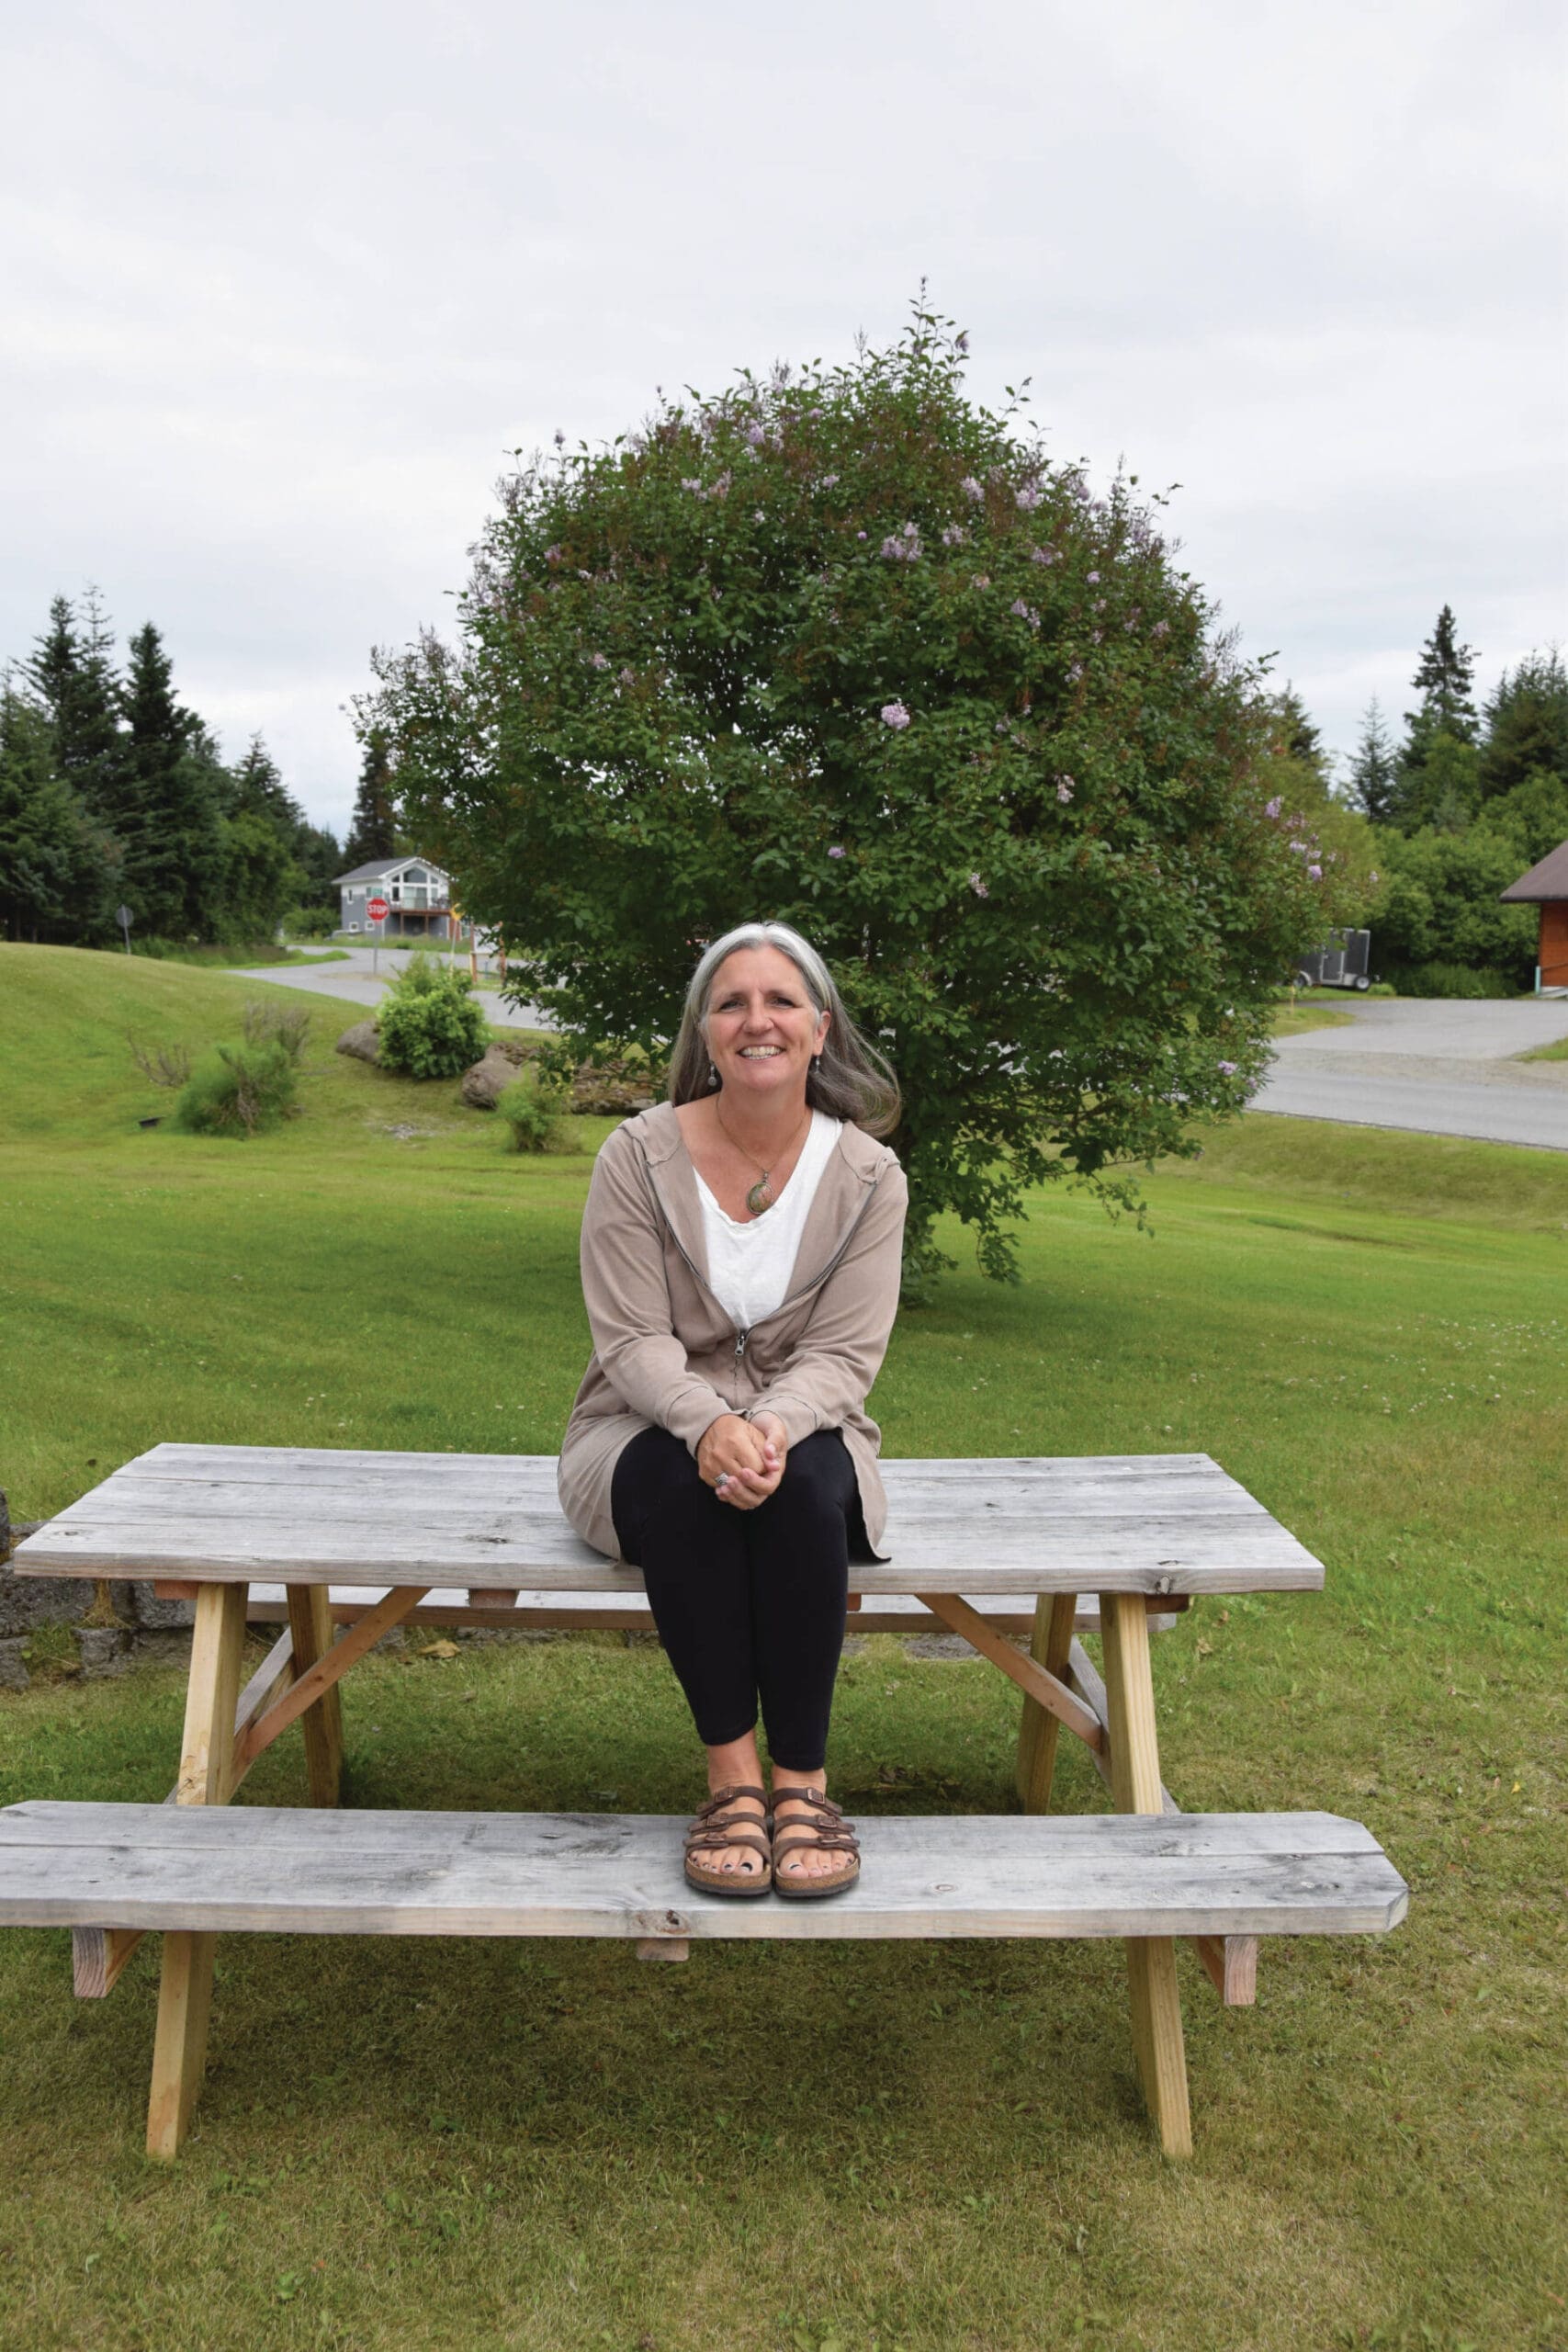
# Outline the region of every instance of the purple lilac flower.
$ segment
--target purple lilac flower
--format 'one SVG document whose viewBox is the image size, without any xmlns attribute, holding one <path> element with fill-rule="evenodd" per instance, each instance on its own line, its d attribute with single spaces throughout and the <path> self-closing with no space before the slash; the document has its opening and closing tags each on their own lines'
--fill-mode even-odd
<svg viewBox="0 0 1568 2352">
<path fill-rule="evenodd" d="M 1035 547 L 1032 551 L 1031 560 L 1035 563 L 1048 566 L 1058 560 L 1057 552 L 1055 548 Z"/>
<path fill-rule="evenodd" d="M 755 510 L 753 515 L 753 521 L 758 524 L 762 524 L 765 520 L 764 510 Z"/>
<path fill-rule="evenodd" d="M 559 561 L 563 550 L 558 544 L 547 548 L 545 552 L 545 560 L 547 563 L 554 564 Z"/>
<path fill-rule="evenodd" d="M 592 665 L 597 670 L 603 670 L 609 667 L 608 658 L 601 651 L 596 651 L 591 656 Z"/>
<path fill-rule="evenodd" d="M 1009 608 L 1011 614 L 1021 617 L 1027 617 L 1030 609 L 1021 598 L 1017 598 Z"/>
<path fill-rule="evenodd" d="M 1218 1063 L 1217 1068 L 1219 1074 L 1225 1077 L 1235 1075 L 1238 1066 L 1234 1061 L 1223 1060 Z"/>
<path fill-rule="evenodd" d="M 1032 486 L 1027 486 L 1017 491 L 1015 494 L 1015 504 L 1021 510 L 1030 511 L 1038 507 L 1042 500 L 1042 494 L 1038 489 Z"/>
<path fill-rule="evenodd" d="M 1154 625 L 1151 634 L 1153 638 L 1159 639 L 1169 634 L 1169 625 L 1168 621 L 1162 619 Z"/>
<path fill-rule="evenodd" d="M 984 590 L 988 588 L 990 584 L 989 575 L 973 575 L 971 585 L 977 590 Z"/>
<path fill-rule="evenodd" d="M 905 553 L 903 542 L 896 537 L 888 536 L 882 543 L 880 550 L 881 555 L 885 560 L 902 560 Z"/>
<path fill-rule="evenodd" d="M 867 532 L 863 529 L 857 531 L 856 537 L 858 541 L 865 541 L 868 536 Z"/>
<path fill-rule="evenodd" d="M 617 682 L 624 686 L 630 686 L 636 684 L 636 673 L 629 665 L 623 667 L 617 674 Z"/>
<path fill-rule="evenodd" d="M 745 438 L 752 447 L 760 447 L 766 438 L 765 428 L 759 423 L 753 423 L 746 428 Z"/>
<path fill-rule="evenodd" d="M 1080 681 L 1084 674 L 1084 668 L 1082 663 L 1075 662 L 1069 667 L 1066 673 L 1068 682 L 1075 684 Z"/>
<path fill-rule="evenodd" d="M 829 859 L 836 860 L 842 859 L 846 854 L 844 846 L 838 844 L 829 846 L 827 854 Z"/>
<path fill-rule="evenodd" d="M 960 487 L 966 497 L 976 503 L 983 501 L 985 493 L 982 484 L 972 475 L 962 480 Z"/>
<path fill-rule="evenodd" d="M 821 479 L 819 487 L 824 490 L 830 489 L 838 483 L 840 477 L 837 471 L 824 475 Z"/>
<path fill-rule="evenodd" d="M 1308 865 L 1307 870 L 1308 877 L 1317 882 L 1322 879 L 1323 869 L 1320 864 L 1314 863 Z"/>
<path fill-rule="evenodd" d="M 969 888 L 977 898 L 984 899 L 988 897 L 988 888 L 976 871 L 969 876 Z"/>
<path fill-rule="evenodd" d="M 702 485 L 699 478 L 682 478 L 681 481 L 681 487 L 683 492 L 700 494 L 702 490 Z"/>
<path fill-rule="evenodd" d="M 1090 570 L 1086 576 L 1088 584 L 1097 585 L 1100 582 L 1101 574 L 1098 570 Z"/>
<path fill-rule="evenodd" d="M 897 731 L 908 728 L 910 723 L 910 714 L 901 701 L 896 701 L 882 707 L 880 716 L 886 725 Z"/>
<path fill-rule="evenodd" d="M 1281 797 L 1272 797 L 1266 805 L 1264 814 L 1269 820 L 1277 820 L 1280 816 L 1282 805 Z"/>
<path fill-rule="evenodd" d="M 1075 780 L 1067 775 L 1061 775 L 1056 778 L 1056 797 L 1059 802 L 1065 805 L 1073 800 L 1075 789 Z"/>
<path fill-rule="evenodd" d="M 919 539 L 918 526 L 913 521 L 906 522 L 903 531 L 903 535 L 906 539 Z"/>
<path fill-rule="evenodd" d="M 953 524 L 944 527 L 942 536 L 942 543 L 947 546 L 954 546 L 962 544 L 965 541 L 966 534 L 963 526 Z"/>
</svg>

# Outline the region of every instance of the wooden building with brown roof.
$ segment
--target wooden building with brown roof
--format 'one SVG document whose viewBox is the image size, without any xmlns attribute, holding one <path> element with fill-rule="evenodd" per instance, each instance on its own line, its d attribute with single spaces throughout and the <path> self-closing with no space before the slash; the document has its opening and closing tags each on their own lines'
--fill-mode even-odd
<svg viewBox="0 0 1568 2352">
<path fill-rule="evenodd" d="M 1536 991 L 1568 990 L 1568 843 L 1566 840 L 1499 895 L 1504 902 L 1535 902 L 1540 906 L 1539 950 Z"/>
</svg>

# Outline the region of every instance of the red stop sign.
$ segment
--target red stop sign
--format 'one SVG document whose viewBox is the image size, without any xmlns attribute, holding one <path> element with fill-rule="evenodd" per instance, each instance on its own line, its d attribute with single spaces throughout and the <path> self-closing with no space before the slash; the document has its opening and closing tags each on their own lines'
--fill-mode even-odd
<svg viewBox="0 0 1568 2352">
<path fill-rule="evenodd" d="M 367 917 L 373 921 L 383 921 L 389 911 L 389 903 L 384 898 L 375 897 L 368 900 L 367 910 Z"/>
</svg>

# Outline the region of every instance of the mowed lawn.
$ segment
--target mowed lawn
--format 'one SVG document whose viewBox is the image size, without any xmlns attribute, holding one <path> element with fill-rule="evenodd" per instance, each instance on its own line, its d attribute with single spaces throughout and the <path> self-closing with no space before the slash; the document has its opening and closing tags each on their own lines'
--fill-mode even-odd
<svg viewBox="0 0 1568 2352">
<path fill-rule="evenodd" d="M 1064 1190 L 1033 1204 L 1019 1288 L 985 1284 L 964 1261 L 931 1308 L 902 1317 L 874 1402 L 892 1454 L 1208 1451 L 1327 1562 L 1326 1592 L 1200 1605 L 1156 1645 L 1165 1777 L 1187 1806 L 1335 1809 L 1368 1822 L 1413 1885 L 1409 1922 L 1387 1939 L 1265 1944 L 1257 2009 L 1224 2012 L 1182 1953 L 1197 2156 L 1179 2168 L 1158 2158 L 1134 2093 L 1120 1950 L 1108 1944 L 712 1948 L 660 1970 L 613 1946 L 231 1938 L 220 1946 L 210 2074 L 194 2137 L 170 2174 L 140 2154 L 157 1972 L 152 1939 L 107 2002 L 73 2004 L 64 1935 L 0 1935 L 0 2342 L 40 2346 L 675 2347 L 1035 2347 L 1553 2346 L 1566 2344 L 1563 1536 L 1568 1521 L 1568 1159 L 1258 1117 L 1148 1180 L 1152 1238 Z M 553 1452 L 588 1348 L 576 1277 L 577 1219 L 601 1123 L 581 1122 L 560 1154 L 519 1159 L 448 1085 L 407 1085 L 329 1051 L 357 1010 L 198 971 L 57 950 L 0 947 L 0 1477 L 17 1518 L 47 1514 L 158 1440 Z M 660 1654 L 606 1637 L 372 1658 L 345 1688 L 353 1804 L 679 1811 L 696 1794 L 690 1735 Z M 873 1639 L 845 1664 L 831 1765 L 859 1812 L 1008 1810 L 1016 1710 L 999 1676 Z M 0 1701 L 0 1796 L 163 1797 L 179 1736 L 180 1675 L 147 1666 L 117 1682 L 55 1680 Z M 314 1010 L 300 1119 L 247 1146 L 138 1130 L 159 1109 L 126 1046 L 233 1035 L 241 1004 L 267 995 Z M 241 1802 L 302 1801 L 294 1736 L 263 1758 Z M 1086 1758 L 1065 1754 L 1060 1802 L 1101 1806 Z"/>
</svg>

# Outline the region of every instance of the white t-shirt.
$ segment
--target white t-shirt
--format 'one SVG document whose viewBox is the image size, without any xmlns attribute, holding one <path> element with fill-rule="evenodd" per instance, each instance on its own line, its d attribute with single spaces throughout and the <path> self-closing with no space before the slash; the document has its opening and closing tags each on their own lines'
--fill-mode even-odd
<svg viewBox="0 0 1568 2352">
<path fill-rule="evenodd" d="M 840 1122 L 814 1110 L 810 1130 L 784 1192 L 760 1218 L 738 1223 L 724 1211 L 699 1173 L 696 1179 L 704 1222 L 709 1286 L 739 1330 L 746 1330 L 775 1311 L 785 1298 L 807 1218 L 819 1182 L 840 1135 Z"/>
</svg>

